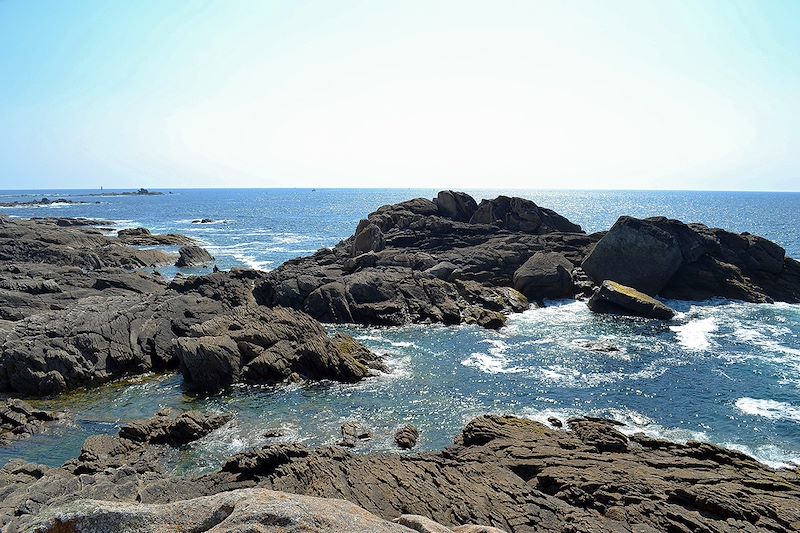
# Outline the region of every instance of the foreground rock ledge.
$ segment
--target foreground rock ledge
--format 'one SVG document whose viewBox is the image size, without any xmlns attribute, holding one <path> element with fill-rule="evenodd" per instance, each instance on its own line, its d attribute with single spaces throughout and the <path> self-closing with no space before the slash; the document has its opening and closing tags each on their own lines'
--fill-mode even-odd
<svg viewBox="0 0 800 533">
<path fill-rule="evenodd" d="M 738 452 L 699 442 L 677 444 L 640 435 L 626 436 L 619 424 L 607 420 L 583 418 L 569 420 L 566 432 L 525 419 L 491 415 L 473 419 L 452 446 L 438 453 L 396 454 L 354 454 L 340 447 L 309 448 L 294 444 L 275 445 L 235 455 L 217 472 L 197 477 L 174 478 L 160 460 L 161 447 L 110 436 L 89 438 L 80 457 L 56 469 L 14 460 L 0 470 L 0 525 L 4 532 L 20 531 L 64 511 L 79 498 L 127 503 L 119 508 L 92 504 L 104 514 L 108 508 L 128 510 L 137 502 L 153 504 L 180 502 L 217 494 L 222 502 L 229 491 L 258 488 L 316 497 L 344 499 L 384 519 L 393 520 L 402 515 L 419 515 L 455 530 L 460 524 L 488 524 L 509 532 L 714 531 L 796 531 L 800 526 L 800 480 L 796 471 L 775 471 Z"/>
<path fill-rule="evenodd" d="M 481 532 L 487 529 L 469 526 L 451 529 L 423 517 L 402 516 L 397 522 L 385 520 L 349 502 L 340 499 L 309 497 L 263 489 L 241 489 L 167 504 L 144 504 L 87 500 L 80 500 L 48 511 L 25 531 L 33 533 L 95 533 L 133 531 L 140 533 L 162 533 L 166 531 L 229 532 L 288 533 L 409 533 L 420 532 L 442 533 Z"/>
</svg>

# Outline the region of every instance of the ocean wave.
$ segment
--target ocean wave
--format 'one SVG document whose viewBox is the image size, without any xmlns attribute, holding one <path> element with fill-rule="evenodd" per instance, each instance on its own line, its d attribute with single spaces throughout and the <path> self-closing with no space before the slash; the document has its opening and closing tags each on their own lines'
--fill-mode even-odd
<svg viewBox="0 0 800 533">
<path fill-rule="evenodd" d="M 501 340 L 495 339 L 483 339 L 481 343 L 487 343 L 491 345 L 487 353 L 479 352 L 474 352 L 460 363 L 465 366 L 475 368 L 485 373 L 492 374 L 520 373 L 525 371 L 525 369 L 517 366 L 509 366 L 509 361 L 506 352 L 509 347 L 507 343 Z"/>
<path fill-rule="evenodd" d="M 760 445 L 752 447 L 737 443 L 725 442 L 721 446 L 741 452 L 774 469 L 795 469 L 800 467 L 800 454 L 790 452 L 775 445 Z"/>
<path fill-rule="evenodd" d="M 796 422 L 800 422 L 800 407 L 788 403 L 770 399 L 758 399 L 747 397 L 743 397 L 736 400 L 735 405 L 738 410 L 745 414 L 763 417 L 772 420 L 787 420 Z"/>
<path fill-rule="evenodd" d="M 716 319 L 713 317 L 706 317 L 708 318 L 692 319 L 685 324 L 676 326 L 670 326 L 670 330 L 676 333 L 677 342 L 684 348 L 693 351 L 701 351 L 708 350 L 712 345 L 711 334 L 715 332 L 719 329 Z"/>
</svg>

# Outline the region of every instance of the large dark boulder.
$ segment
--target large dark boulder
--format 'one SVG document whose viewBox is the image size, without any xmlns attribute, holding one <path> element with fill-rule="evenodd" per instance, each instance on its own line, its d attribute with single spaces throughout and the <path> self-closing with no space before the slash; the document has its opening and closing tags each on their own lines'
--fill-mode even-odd
<svg viewBox="0 0 800 533">
<path fill-rule="evenodd" d="M 200 266 L 205 265 L 213 261 L 214 257 L 205 249 L 196 245 L 188 245 L 186 246 L 182 246 L 179 251 L 179 257 L 175 264 L 175 266 L 182 268 Z"/>
<path fill-rule="evenodd" d="M 582 263 L 583 270 L 595 283 L 600 284 L 605 280 L 610 279 L 650 295 L 658 294 L 684 262 L 679 243 L 672 233 L 647 220 L 641 220 L 630 217 L 621 217 L 595 246 Z"/>
<path fill-rule="evenodd" d="M 574 266 L 564 255 L 557 252 L 537 252 L 529 259 L 514 273 L 513 280 L 514 288 L 531 300 L 537 301 L 547 298 L 563 298 L 573 295 L 573 282 L 571 273 Z"/>
<path fill-rule="evenodd" d="M 386 369 L 377 357 L 350 338 L 345 341 L 342 335 L 334 341 L 326 333 L 320 324 L 305 313 L 286 308 L 268 308 L 260 307 L 238 308 L 192 327 L 186 336 L 175 340 L 176 352 L 185 381 L 192 389 L 213 390 L 235 382 L 272 383 L 301 378 L 312 379 L 329 379 L 345 382 L 354 382 L 369 376 L 373 369 Z"/>
<path fill-rule="evenodd" d="M 469 195 L 465 193 L 449 190 L 439 192 L 435 201 L 440 215 L 460 222 L 469 222 L 474 213 L 478 208 L 476 201 Z"/>
<path fill-rule="evenodd" d="M 586 304 L 593 312 L 629 315 L 669 320 L 676 314 L 673 310 L 659 301 L 630 287 L 625 286 L 610 280 L 605 280 L 599 288 Z"/>
</svg>

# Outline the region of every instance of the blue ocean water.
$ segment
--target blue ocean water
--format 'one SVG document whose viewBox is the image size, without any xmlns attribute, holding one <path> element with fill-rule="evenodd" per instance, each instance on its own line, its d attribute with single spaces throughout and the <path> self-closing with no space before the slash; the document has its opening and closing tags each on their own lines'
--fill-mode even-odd
<svg viewBox="0 0 800 533">
<path fill-rule="evenodd" d="M 800 305 L 758 305 L 720 300 L 709 302 L 669 302 L 680 314 L 666 323 L 591 314 L 582 302 L 560 301 L 511 317 L 508 326 L 497 332 L 470 326 L 448 327 L 412 326 L 397 328 L 330 327 L 347 331 L 389 359 L 393 374 L 352 385 L 324 383 L 305 386 L 237 387 L 209 397 L 188 396 L 178 375 L 150 376 L 44 402 L 77 413 L 75 422 L 0 452 L 0 461 L 17 456 L 56 465 L 75 455 L 88 434 L 116 431 L 119 422 L 149 416 L 164 405 L 181 408 L 214 407 L 236 413 L 234 423 L 175 455 L 177 469 L 213 468 L 227 454 L 270 441 L 264 433 L 278 429 L 282 439 L 320 445 L 337 441 L 341 422 L 356 419 L 374 428 L 375 437 L 360 450 L 392 450 L 392 430 L 408 422 L 421 430 L 420 449 L 439 449 L 449 444 L 466 421 L 483 412 L 511 413 L 542 420 L 588 414 L 611 417 L 626 423 L 629 430 L 676 440 L 701 439 L 741 450 L 776 468 L 800 466 Z M 167 190 L 163 196 L 85 197 L 99 191 L 0 191 L 0 202 L 48 197 L 93 202 L 88 204 L 0 208 L 0 214 L 15 216 L 78 216 L 113 220 L 117 228 L 145 226 L 156 232 L 180 232 L 199 239 L 213 252 L 221 269 L 240 265 L 270 270 L 286 260 L 331 245 L 351 235 L 359 220 L 381 205 L 420 196 L 435 197 L 436 190 Z M 606 229 L 621 215 L 664 216 L 762 235 L 783 245 L 791 256 L 800 258 L 800 235 L 795 218 L 800 211 L 800 193 L 479 190 L 469 192 L 479 199 L 505 194 L 523 196 L 563 214 L 590 232 Z M 600 352 L 589 349 L 593 342 L 615 347 L 616 351 Z M 214 224 L 191 224 L 201 218 L 214 219 Z"/>
</svg>

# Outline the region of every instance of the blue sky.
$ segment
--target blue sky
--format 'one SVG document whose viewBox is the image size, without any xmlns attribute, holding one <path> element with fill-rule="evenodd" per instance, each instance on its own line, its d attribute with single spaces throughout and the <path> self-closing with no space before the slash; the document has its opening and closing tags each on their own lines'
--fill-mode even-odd
<svg viewBox="0 0 800 533">
<path fill-rule="evenodd" d="M 111 187 L 449 187 L 800 190 L 800 2 L 790 1 L 481 1 L 147 1 L 125 2 L 0 0 L 0 188 Z"/>
</svg>

